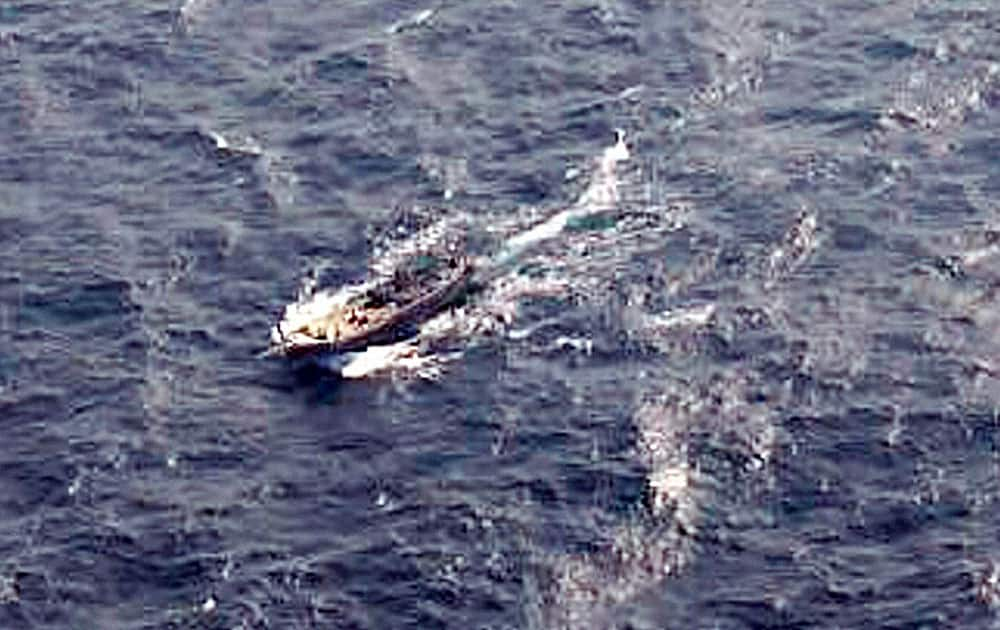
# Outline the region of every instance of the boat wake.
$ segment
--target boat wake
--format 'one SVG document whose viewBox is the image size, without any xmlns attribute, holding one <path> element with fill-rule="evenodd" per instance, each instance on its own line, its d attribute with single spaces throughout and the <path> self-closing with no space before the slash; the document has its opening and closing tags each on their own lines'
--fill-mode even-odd
<svg viewBox="0 0 1000 630">
<path fill-rule="evenodd" d="M 633 238 L 638 224 L 650 221 L 620 213 L 620 166 L 631 157 L 623 132 L 618 132 L 616 142 L 604 150 L 595 161 L 591 179 L 576 203 L 540 221 L 532 221 L 536 212 L 528 210 L 525 217 L 511 219 L 478 219 L 465 215 L 440 218 L 402 237 L 390 234 L 385 243 L 376 246 L 365 282 L 333 289 L 316 289 L 314 278 L 306 278 L 295 302 L 287 305 L 279 322 L 271 329 L 271 355 L 310 355 L 309 360 L 345 378 L 363 378 L 381 374 L 436 379 L 446 366 L 464 354 L 460 346 L 474 344 L 476 340 L 504 333 L 523 338 L 531 329 L 512 330 L 520 301 L 528 297 L 565 295 L 582 285 L 568 275 L 565 253 L 561 247 L 561 261 L 551 259 L 542 246 L 591 222 L 601 228 L 605 221 L 619 229 L 595 236 L 578 238 L 574 247 L 585 259 L 595 240 L 606 241 Z M 394 277 L 416 260 L 436 260 L 467 256 L 467 235 L 474 232 L 486 233 L 500 242 L 492 253 L 469 257 L 474 271 L 469 283 L 476 294 L 467 300 L 440 300 L 436 307 L 409 319 L 410 331 L 391 343 L 371 343 L 343 349 L 317 331 L 327 326 L 332 313 L 340 312 Z M 521 270 L 534 251 L 539 255 L 535 262 L 550 269 L 545 273 L 524 274 Z M 326 351 L 318 352 L 289 351 L 303 347 Z M 668 222 L 669 229 L 677 229 L 677 220 Z"/>
</svg>

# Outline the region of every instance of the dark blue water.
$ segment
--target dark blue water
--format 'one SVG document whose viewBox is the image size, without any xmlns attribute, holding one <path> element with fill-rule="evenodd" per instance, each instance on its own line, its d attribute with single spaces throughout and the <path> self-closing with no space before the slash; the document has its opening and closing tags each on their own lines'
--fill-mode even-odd
<svg viewBox="0 0 1000 630">
<path fill-rule="evenodd" d="M 1000 273 L 1000 9 L 990 2 L 928 0 L 809 2 L 374 2 L 195 0 L 147 3 L 7 0 L 0 8 L 0 579 L 0 628 L 994 628 L 1000 596 L 1000 415 Z M 562 297 L 525 297 L 512 327 L 491 336 L 450 341 L 463 354 L 435 381 L 389 374 L 350 382 L 258 357 L 273 321 L 311 270 L 336 283 L 363 275 L 376 242 L 412 210 L 475 218 L 481 226 L 546 217 L 572 203 L 616 127 L 625 130 L 632 157 L 616 222 L 579 225 L 525 260 L 525 275 L 552 272 L 571 285 Z M 667 320 L 678 313 L 703 313 L 682 325 Z"/>
</svg>

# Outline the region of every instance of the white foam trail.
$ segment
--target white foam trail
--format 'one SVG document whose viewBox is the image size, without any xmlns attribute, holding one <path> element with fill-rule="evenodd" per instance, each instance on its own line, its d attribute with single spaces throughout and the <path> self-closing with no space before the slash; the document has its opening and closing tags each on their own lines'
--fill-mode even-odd
<svg viewBox="0 0 1000 630">
<path fill-rule="evenodd" d="M 418 348 L 410 343 L 403 342 L 385 346 L 370 346 L 364 352 L 348 353 L 344 358 L 344 363 L 339 367 L 341 376 L 350 379 L 363 378 L 387 370 L 392 367 L 403 369 L 420 367 L 419 363 L 413 364 L 414 359 L 419 362 Z"/>
<path fill-rule="evenodd" d="M 409 29 L 422 26 L 429 22 L 437 12 L 437 8 L 428 8 L 416 12 L 407 18 L 399 21 L 389 26 L 386 30 L 387 34 L 396 34 Z"/>
<path fill-rule="evenodd" d="M 211 0 L 186 0 L 179 9 L 178 14 L 178 18 L 179 26 L 184 30 L 189 29 L 193 22 L 197 20 L 199 14 L 203 12 Z"/>
<path fill-rule="evenodd" d="M 225 135 L 221 132 L 199 124 L 198 131 L 211 141 L 217 152 L 223 155 L 242 155 L 256 158 L 255 171 L 266 184 L 266 189 L 270 197 L 281 208 L 287 208 L 294 203 L 295 189 L 298 183 L 298 179 L 286 158 L 265 145 L 254 136 L 247 133 L 229 132 Z"/>
<path fill-rule="evenodd" d="M 672 309 L 659 314 L 648 316 L 643 323 L 648 330 L 667 331 L 687 327 L 699 327 L 707 325 L 716 311 L 716 304 L 710 303 L 683 308 Z"/>
<path fill-rule="evenodd" d="M 974 266 L 988 259 L 1000 254 L 1000 245 L 992 245 L 981 248 L 962 253 L 960 256 L 964 264 L 968 266 Z"/>
<path fill-rule="evenodd" d="M 217 150 L 229 153 L 235 153 L 256 156 L 260 156 L 265 152 L 260 143 L 253 136 L 247 135 L 240 137 L 232 136 L 228 138 L 224 136 L 220 133 L 211 129 L 205 128 L 203 131 L 213 142 Z"/>
<path fill-rule="evenodd" d="M 624 131 L 617 130 L 617 141 L 613 146 L 606 148 L 597 162 L 597 166 L 592 181 L 576 203 L 572 207 L 557 213 L 543 222 L 507 240 L 496 260 L 497 267 L 502 267 L 520 256 L 531 247 L 559 235 L 572 220 L 614 208 L 619 199 L 616 169 L 619 163 L 629 160 L 631 155 L 625 141 Z"/>
</svg>

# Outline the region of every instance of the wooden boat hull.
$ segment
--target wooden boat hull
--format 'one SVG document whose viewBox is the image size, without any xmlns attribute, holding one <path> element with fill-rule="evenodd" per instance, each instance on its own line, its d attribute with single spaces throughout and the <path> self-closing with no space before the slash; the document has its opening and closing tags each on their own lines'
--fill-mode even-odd
<svg viewBox="0 0 1000 630">
<path fill-rule="evenodd" d="M 283 331 L 280 322 L 276 327 L 278 340 L 273 340 L 269 354 L 297 358 L 303 358 L 331 353 L 360 351 L 369 346 L 391 343 L 404 336 L 406 329 L 419 324 L 452 303 L 466 291 L 474 269 L 471 260 L 466 257 L 451 259 L 444 277 L 434 279 L 430 286 L 400 287 L 406 278 L 395 277 L 375 286 L 364 293 L 363 297 L 370 302 L 374 300 L 376 305 L 363 303 L 359 305 L 345 304 L 341 312 L 330 313 L 327 320 L 338 333 L 321 335 L 313 328 L 308 335 L 302 331 Z M 403 297 L 401 302 L 393 302 L 392 297 Z M 336 323 L 341 320 L 347 325 L 341 327 Z M 370 320 L 358 325 L 358 320 Z"/>
</svg>

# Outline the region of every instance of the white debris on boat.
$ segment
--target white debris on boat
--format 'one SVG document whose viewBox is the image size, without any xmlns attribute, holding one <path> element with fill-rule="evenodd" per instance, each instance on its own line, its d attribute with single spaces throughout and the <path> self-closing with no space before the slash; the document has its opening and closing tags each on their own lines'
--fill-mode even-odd
<svg viewBox="0 0 1000 630">
<path fill-rule="evenodd" d="M 308 286 L 302 291 L 296 301 L 287 305 L 279 322 L 270 330 L 270 341 L 274 348 L 285 344 L 306 346 L 321 343 L 304 332 L 308 328 L 310 323 L 324 318 L 330 313 L 345 306 L 350 300 L 362 294 L 372 286 L 371 282 L 344 287 L 335 291 L 324 290 L 317 292 L 311 292 Z"/>
</svg>

